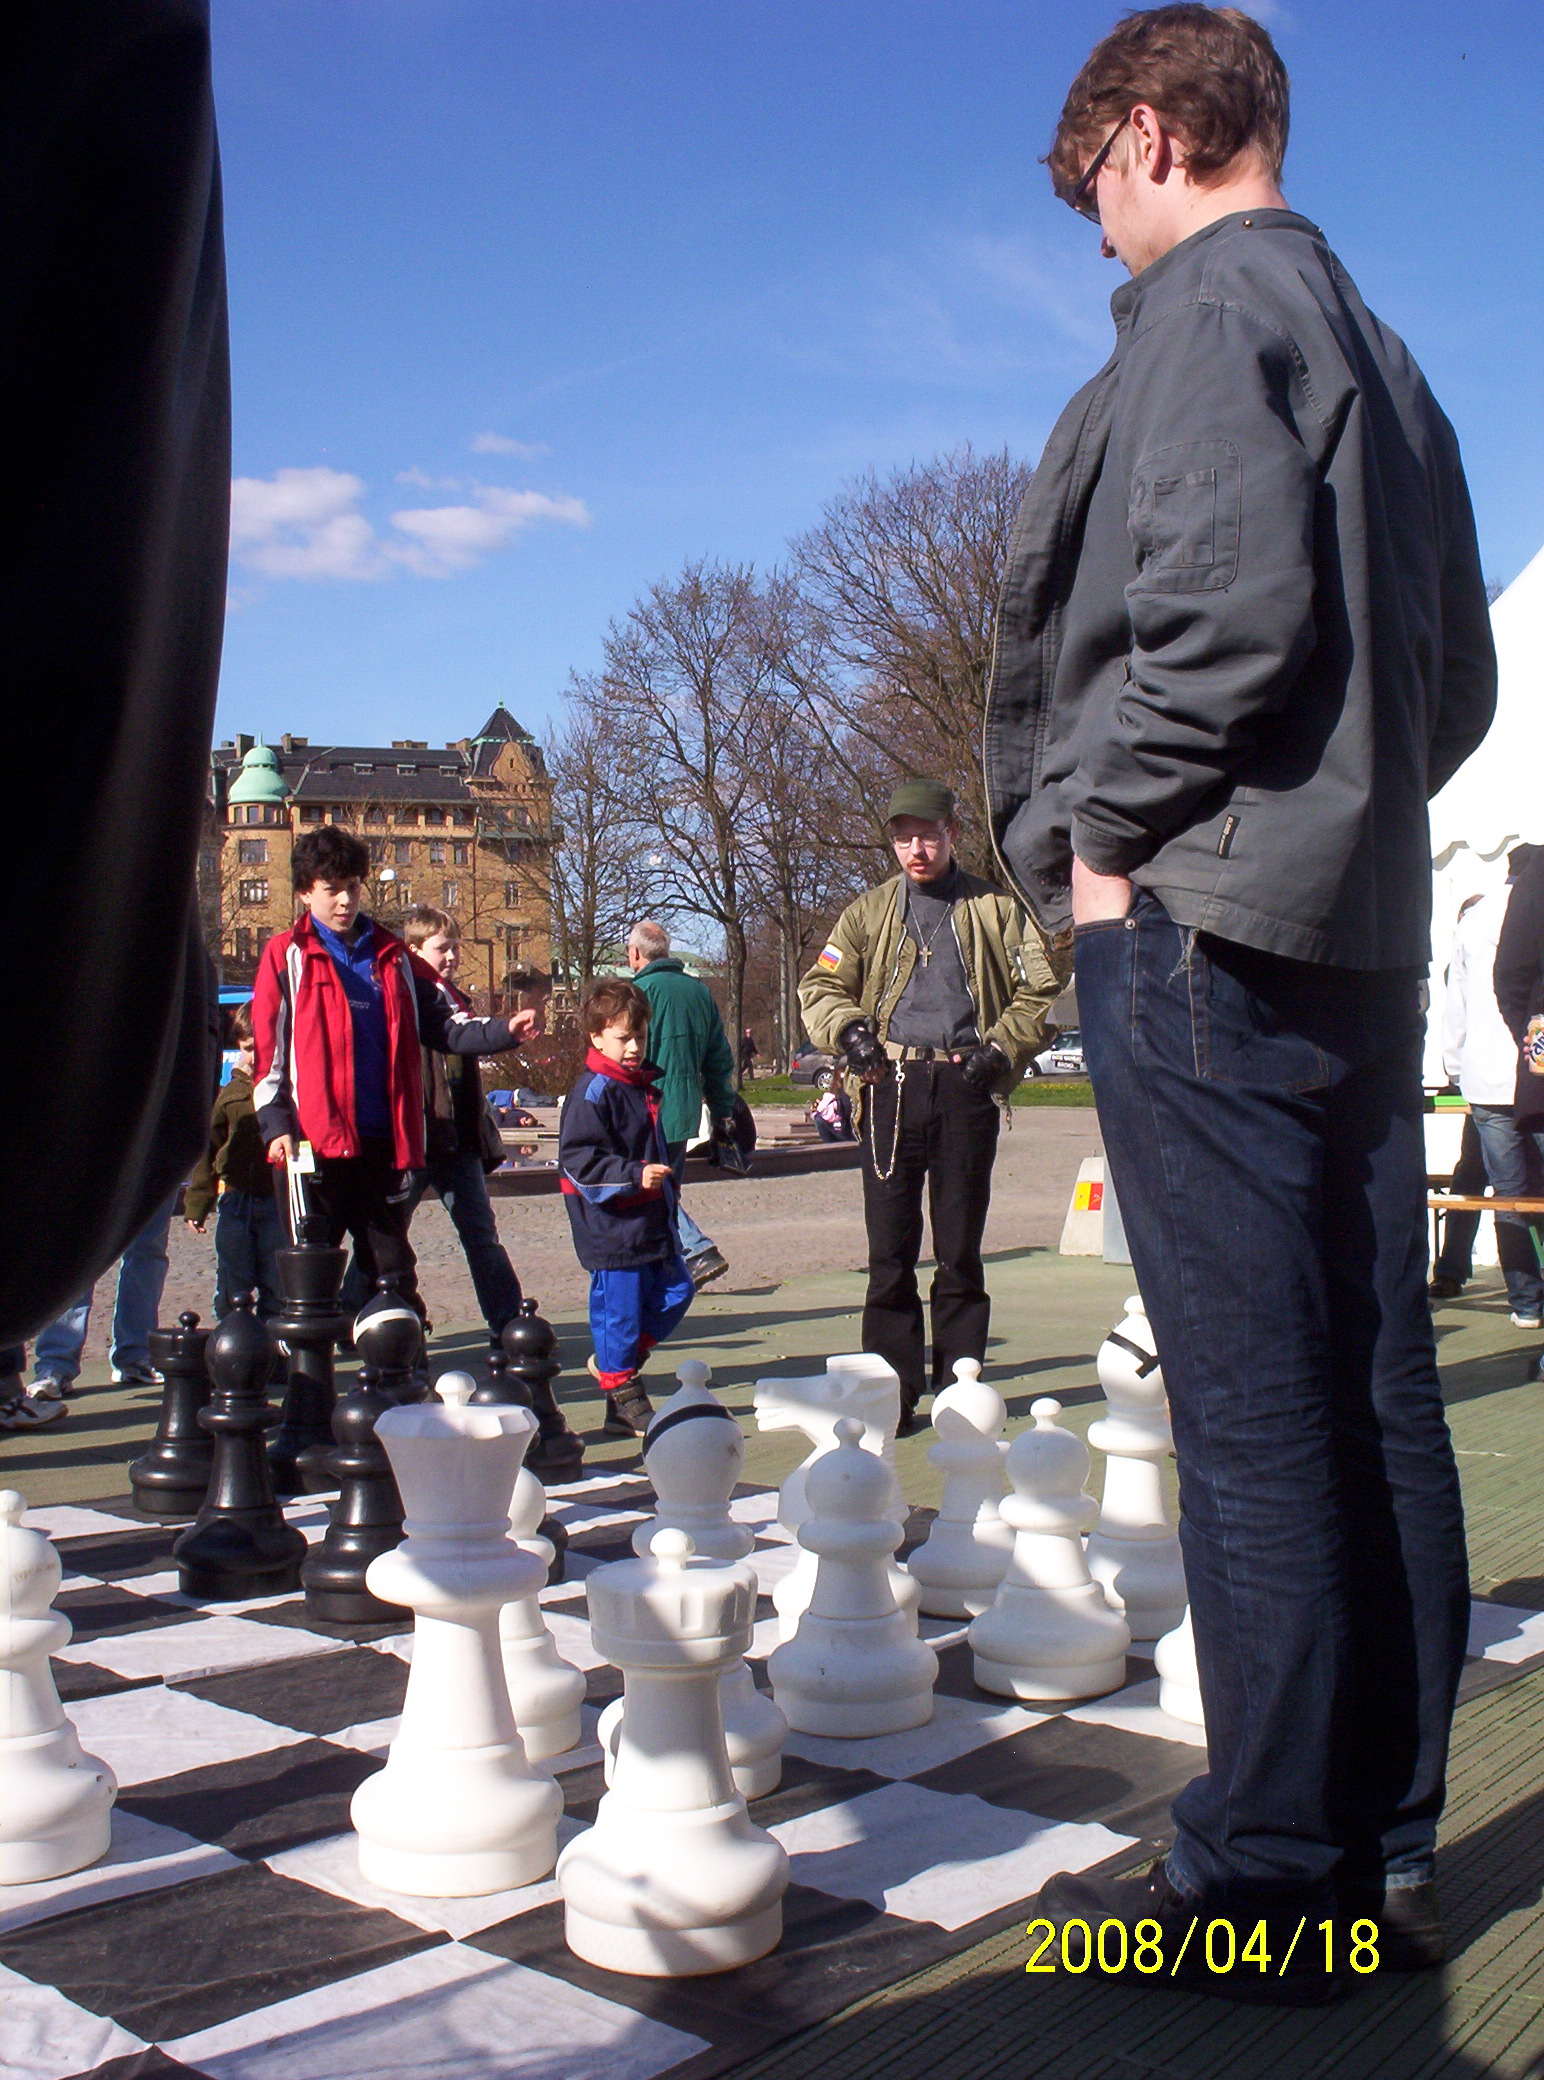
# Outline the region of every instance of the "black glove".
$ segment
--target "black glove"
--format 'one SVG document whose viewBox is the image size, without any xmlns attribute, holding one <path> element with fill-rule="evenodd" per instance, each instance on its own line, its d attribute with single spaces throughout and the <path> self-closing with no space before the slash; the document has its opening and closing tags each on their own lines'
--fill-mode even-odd
<svg viewBox="0 0 1544 2080">
<path fill-rule="evenodd" d="M 1009 1057 L 994 1043 L 988 1042 L 965 1055 L 960 1065 L 963 1080 L 972 1088 L 984 1092 L 990 1092 L 992 1088 L 1010 1069 Z"/>
<path fill-rule="evenodd" d="M 888 1066 L 888 1057 L 878 1035 L 873 1019 L 862 1018 L 851 1022 L 838 1034 L 838 1048 L 845 1057 L 849 1068 L 859 1076 Z"/>
</svg>

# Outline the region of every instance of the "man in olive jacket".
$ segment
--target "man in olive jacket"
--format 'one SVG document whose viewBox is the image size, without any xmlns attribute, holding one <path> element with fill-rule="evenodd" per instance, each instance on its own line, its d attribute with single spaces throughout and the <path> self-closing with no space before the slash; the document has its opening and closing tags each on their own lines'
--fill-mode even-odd
<svg viewBox="0 0 1544 2080">
<path fill-rule="evenodd" d="M 960 869 L 953 853 L 958 830 L 953 793 L 935 780 L 917 779 L 898 788 L 889 803 L 888 828 L 901 873 L 846 907 L 798 993 L 805 1026 L 816 1046 L 841 1054 L 866 1087 L 860 1122 L 870 1275 L 863 1319 L 863 1348 L 887 1359 L 901 1378 L 903 1434 L 915 1427 L 917 1402 L 926 1388 L 923 1319 L 916 1269 L 923 1231 L 922 1196 L 927 1183 L 936 1267 L 930 1294 L 933 1388 L 948 1384 L 956 1358 L 984 1359 L 990 1310 L 981 1251 L 999 1123 L 998 1098 L 1007 1099 L 1037 1045 L 1060 984 L 1015 901 Z"/>
<path fill-rule="evenodd" d="M 722 1275 L 729 1268 L 723 1255 L 686 1212 L 681 1192 L 687 1145 L 698 1137 L 704 1101 L 714 1122 L 734 1117 L 736 1102 L 734 1057 L 716 1004 L 706 983 L 687 973 L 681 960 L 670 955 L 670 935 L 653 920 L 640 920 L 629 935 L 627 957 L 636 982 L 650 1003 L 649 1057 L 660 1069 L 661 1126 L 676 1180 L 677 1225 L 683 1258 L 697 1288 Z"/>
</svg>

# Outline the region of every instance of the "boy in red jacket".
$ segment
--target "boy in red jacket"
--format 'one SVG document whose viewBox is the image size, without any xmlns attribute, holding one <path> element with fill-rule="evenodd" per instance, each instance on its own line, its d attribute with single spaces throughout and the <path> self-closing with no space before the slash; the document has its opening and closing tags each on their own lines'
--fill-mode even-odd
<svg viewBox="0 0 1544 2080">
<path fill-rule="evenodd" d="M 474 1020 L 453 1008 L 401 941 L 360 911 L 369 858 L 365 843 L 332 825 L 302 835 L 292 853 L 292 882 L 305 914 L 265 946 L 253 991 L 257 1120 L 272 1164 L 294 1163 L 302 1142 L 309 1144 L 316 1166 L 309 1188 L 322 1239 L 335 1246 L 347 1231 L 367 1279 L 390 1278 L 420 1312 L 414 1253 L 408 1240 L 413 1172 L 425 1166 L 422 1046 L 461 1056 L 503 1052 L 532 1028 L 534 1013 Z"/>
</svg>

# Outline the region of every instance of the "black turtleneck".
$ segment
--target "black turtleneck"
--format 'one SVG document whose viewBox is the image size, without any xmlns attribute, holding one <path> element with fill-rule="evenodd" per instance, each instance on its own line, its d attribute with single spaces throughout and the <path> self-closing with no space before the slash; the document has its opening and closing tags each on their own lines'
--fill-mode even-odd
<svg viewBox="0 0 1544 2080">
<path fill-rule="evenodd" d="M 895 1043 L 958 1050 L 979 1044 L 974 1005 L 951 913 L 965 891 L 957 863 L 952 863 L 946 874 L 931 883 L 905 882 L 906 931 L 919 951 L 912 975 L 891 1018 L 887 1035 Z M 929 957 L 925 963 L 919 953 L 925 945 Z"/>
</svg>

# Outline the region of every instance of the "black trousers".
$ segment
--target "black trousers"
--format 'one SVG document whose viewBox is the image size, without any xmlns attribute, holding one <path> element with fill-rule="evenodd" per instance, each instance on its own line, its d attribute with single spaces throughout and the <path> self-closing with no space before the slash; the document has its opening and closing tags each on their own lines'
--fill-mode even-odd
<svg viewBox="0 0 1544 2080">
<path fill-rule="evenodd" d="M 933 1389 L 949 1382 L 956 1358 L 984 1359 L 990 1312 L 981 1253 L 1000 1118 L 995 1100 L 968 1084 L 954 1063 L 913 1061 L 896 1065 L 890 1077 L 866 1091 L 862 1134 L 864 1202 L 869 1249 L 869 1282 L 863 1318 L 863 1349 L 885 1358 L 900 1376 L 903 1405 L 911 1409 L 928 1386 L 922 1306 L 916 1272 L 923 1232 L 923 1192 L 926 1185 L 935 1264 L 930 1296 Z"/>
<path fill-rule="evenodd" d="M 319 1158 L 315 1172 L 306 1180 L 310 1205 L 326 1224 L 327 1245 L 337 1247 L 346 1233 L 352 1239 L 357 1266 L 372 1292 L 379 1277 L 393 1277 L 400 1292 L 422 1315 L 424 1311 L 416 1280 L 416 1258 L 408 1237 L 414 1201 L 414 1173 L 398 1169 L 391 1143 L 384 1139 L 362 1140 L 360 1156 L 353 1158 Z M 288 1206 L 284 1169 L 275 1170 L 276 1189 L 287 1224 Z"/>
</svg>

